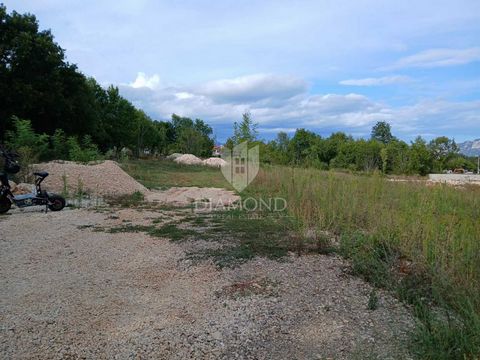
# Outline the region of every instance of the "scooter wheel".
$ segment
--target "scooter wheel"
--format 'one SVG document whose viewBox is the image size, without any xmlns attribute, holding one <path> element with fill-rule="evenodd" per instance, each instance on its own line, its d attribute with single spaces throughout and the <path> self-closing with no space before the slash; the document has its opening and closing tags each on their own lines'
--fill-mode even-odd
<svg viewBox="0 0 480 360">
<path fill-rule="evenodd" d="M 65 207 L 66 203 L 65 199 L 59 195 L 53 194 L 54 195 L 50 195 L 48 199 L 49 203 L 48 208 L 52 211 L 59 211 L 63 209 Z"/>
<path fill-rule="evenodd" d="M 1 197 L 3 198 L 0 198 L 0 214 L 1 214 L 5 213 L 9 211 L 11 207 L 11 203 L 9 199 L 5 197 Z"/>
</svg>

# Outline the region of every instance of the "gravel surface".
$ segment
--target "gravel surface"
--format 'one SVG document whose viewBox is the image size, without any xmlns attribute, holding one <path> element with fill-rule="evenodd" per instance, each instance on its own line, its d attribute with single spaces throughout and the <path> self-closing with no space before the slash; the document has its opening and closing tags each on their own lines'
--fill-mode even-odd
<svg viewBox="0 0 480 360">
<path fill-rule="evenodd" d="M 165 190 L 153 190 L 146 193 L 145 199 L 150 202 L 158 202 L 167 204 L 182 205 L 192 204 L 192 203 L 197 202 L 197 209 L 211 209 L 230 205 L 242 199 L 232 191 L 219 188 L 191 187 L 175 187 Z"/>
<path fill-rule="evenodd" d="M 0 287 L 0 357 L 4 359 L 16 358 L 91 359 L 101 358 L 136 359 L 156 358 L 161 359 L 328 359 L 365 358 L 404 359 L 409 357 L 404 342 L 414 323 L 407 309 L 387 294 L 378 291 L 379 305 L 375 311 L 366 309 L 371 287 L 359 279 L 348 275 L 348 264 L 336 257 L 316 255 L 298 257 L 294 255 L 281 262 L 258 258 L 232 269 L 218 269 L 208 261 L 198 263 L 190 261 L 186 254 L 194 248 L 194 241 L 176 243 L 139 233 L 111 233 L 94 231 L 93 226 L 112 226 L 125 223 L 144 224 L 156 219 L 182 217 L 182 212 L 151 210 L 138 211 L 129 209 L 100 212 L 84 210 L 67 210 L 57 213 L 42 213 L 32 209 L 24 212 L 14 211 L 9 215 L 0 217 Z"/>
</svg>

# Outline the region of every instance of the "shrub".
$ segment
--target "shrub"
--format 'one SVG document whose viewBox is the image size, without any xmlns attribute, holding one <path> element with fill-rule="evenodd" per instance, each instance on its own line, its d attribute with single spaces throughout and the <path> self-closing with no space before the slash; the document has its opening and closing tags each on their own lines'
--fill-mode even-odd
<svg viewBox="0 0 480 360">
<path fill-rule="evenodd" d="M 15 176 L 22 181 L 27 181 L 30 171 L 30 165 L 37 162 L 47 155 L 48 147 L 48 135 L 44 134 L 36 134 L 33 129 L 30 121 L 21 119 L 17 117 L 13 117 L 14 126 L 14 130 L 6 132 L 6 142 L 7 146 L 15 151 L 20 155 L 19 162 L 22 170 Z"/>
<path fill-rule="evenodd" d="M 70 160 L 75 161 L 86 163 L 90 161 L 100 160 L 102 158 L 97 146 L 93 143 L 91 138 L 89 135 L 85 135 L 83 139 L 81 145 L 78 141 L 76 137 L 69 137 L 67 141 L 68 149 L 69 156 Z"/>
</svg>

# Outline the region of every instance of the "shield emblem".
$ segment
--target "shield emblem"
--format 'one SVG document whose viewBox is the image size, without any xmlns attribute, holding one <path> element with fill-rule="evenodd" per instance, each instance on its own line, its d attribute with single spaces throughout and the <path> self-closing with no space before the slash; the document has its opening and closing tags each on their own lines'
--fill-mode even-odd
<svg viewBox="0 0 480 360">
<path fill-rule="evenodd" d="M 237 145 L 232 149 L 225 149 L 222 155 L 227 164 L 221 168 L 223 175 L 238 192 L 242 191 L 251 183 L 258 173 L 259 167 L 259 146 L 257 145 L 249 149 L 247 140 Z"/>
</svg>

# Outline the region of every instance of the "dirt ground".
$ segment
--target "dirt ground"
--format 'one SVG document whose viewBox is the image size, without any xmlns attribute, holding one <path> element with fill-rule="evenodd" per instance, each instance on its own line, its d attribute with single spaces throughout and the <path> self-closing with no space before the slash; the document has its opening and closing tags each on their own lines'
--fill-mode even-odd
<svg viewBox="0 0 480 360">
<path fill-rule="evenodd" d="M 231 205 L 240 200 L 240 196 L 237 195 L 232 191 L 224 189 L 214 188 L 197 187 L 191 186 L 193 187 L 173 187 L 166 190 L 153 190 L 145 192 L 145 197 L 147 201 L 176 205 L 187 205 L 193 202 L 202 202 L 202 200 L 207 200 L 211 203 L 208 207 L 205 203 L 203 207 L 204 209 Z"/>
<path fill-rule="evenodd" d="M 149 358 L 168 359 L 351 359 L 377 358 L 386 359 L 410 358 L 404 342 L 413 326 L 413 320 L 408 310 L 387 294 L 378 291 L 379 302 L 377 310 L 368 310 L 368 301 L 372 288 L 360 279 L 349 275 L 347 263 L 335 256 L 313 255 L 299 257 L 293 254 L 283 262 L 256 258 L 237 267 L 220 269 L 208 260 L 194 262 L 186 255 L 202 245 L 192 241 L 175 242 L 141 233 L 112 233 L 94 230 L 96 226 L 116 226 L 127 223 L 134 225 L 150 223 L 156 219 L 175 218 L 182 219 L 182 211 L 154 209 L 143 210 L 113 209 L 102 212 L 80 209 L 45 214 L 33 208 L 0 217 L 0 288 L 0 358 L 7 359 L 42 358 L 67 359 L 145 359 Z"/>
</svg>

